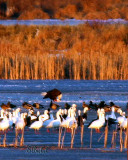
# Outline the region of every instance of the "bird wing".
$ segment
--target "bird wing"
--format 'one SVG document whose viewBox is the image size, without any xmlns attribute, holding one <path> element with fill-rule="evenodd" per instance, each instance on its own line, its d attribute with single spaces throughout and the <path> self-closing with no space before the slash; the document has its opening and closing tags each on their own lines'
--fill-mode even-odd
<svg viewBox="0 0 128 160">
<path fill-rule="evenodd" d="M 57 96 L 61 94 L 61 93 L 58 89 L 54 89 L 47 92 L 47 93 L 43 98 L 43 99 L 48 98 L 52 99 L 52 100 L 56 99 Z"/>
</svg>

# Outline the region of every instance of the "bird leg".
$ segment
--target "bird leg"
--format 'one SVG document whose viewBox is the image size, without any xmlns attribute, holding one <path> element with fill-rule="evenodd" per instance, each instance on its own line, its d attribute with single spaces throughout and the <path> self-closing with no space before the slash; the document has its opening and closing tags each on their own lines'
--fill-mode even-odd
<svg viewBox="0 0 128 160">
<path fill-rule="evenodd" d="M 72 149 L 72 145 L 73 133 L 73 128 L 71 128 L 71 147 Z"/>
<path fill-rule="evenodd" d="M 35 134 L 37 134 L 37 130 L 35 128 Z"/>
<path fill-rule="evenodd" d="M 127 131 L 126 129 L 125 133 L 125 137 L 124 144 L 124 148 L 127 148 L 128 144 L 127 145 L 128 140 L 126 139 L 128 139 L 127 135 L 128 137 Z"/>
<path fill-rule="evenodd" d="M 40 135 L 41 133 L 40 134 L 39 130 L 36 130 L 36 134 Z"/>
<path fill-rule="evenodd" d="M 18 138 L 17 140 L 18 134 L 18 129 L 15 129 L 15 147 L 17 147 L 18 143 Z"/>
<path fill-rule="evenodd" d="M 50 133 L 50 129 L 47 128 L 47 132 Z"/>
<path fill-rule="evenodd" d="M 96 129 L 96 133 L 101 133 L 100 130 L 101 129 Z"/>
<path fill-rule="evenodd" d="M 66 127 L 64 133 L 64 134 L 62 138 L 62 141 L 61 148 L 63 148 L 64 140 L 66 132 Z"/>
<path fill-rule="evenodd" d="M 59 136 L 58 143 L 58 147 L 60 147 L 61 136 L 62 132 L 62 127 L 59 127 Z"/>
<path fill-rule="evenodd" d="M 24 129 L 23 127 L 22 132 L 20 144 L 20 146 L 23 146 L 24 142 Z"/>
<path fill-rule="evenodd" d="M 4 137 L 3 142 L 3 146 L 6 147 L 6 131 L 4 131 Z"/>
<path fill-rule="evenodd" d="M 81 148 L 83 145 L 83 137 L 84 129 L 84 125 L 82 125 L 81 128 Z"/>
<path fill-rule="evenodd" d="M 75 133 L 75 128 L 72 128 L 71 131 L 71 148 L 73 148 L 74 139 Z"/>
<path fill-rule="evenodd" d="M 123 143 L 122 132 L 122 128 L 120 128 L 120 149 L 121 153 L 123 149 Z"/>
</svg>

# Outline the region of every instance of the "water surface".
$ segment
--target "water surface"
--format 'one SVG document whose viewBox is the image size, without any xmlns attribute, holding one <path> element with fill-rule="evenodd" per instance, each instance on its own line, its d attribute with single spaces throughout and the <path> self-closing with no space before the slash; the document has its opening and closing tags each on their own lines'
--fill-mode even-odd
<svg viewBox="0 0 128 160">
<path fill-rule="evenodd" d="M 96 23 L 109 24 L 119 24 L 117 23 L 124 24 L 128 24 L 128 21 L 123 19 L 114 19 L 102 20 L 98 19 L 92 20 L 87 19 L 83 20 L 69 19 L 62 20 L 58 19 L 36 19 L 32 20 L 0 20 L 0 24 L 3 25 L 71 25 L 69 26 L 83 24 L 87 23 L 92 24 Z"/>
<path fill-rule="evenodd" d="M 0 80 L 0 104 L 3 103 L 7 103 L 7 101 L 9 101 L 16 105 L 21 106 L 24 101 L 26 101 L 32 104 L 36 102 L 46 105 L 49 105 L 50 101 L 50 99 L 43 99 L 43 97 L 41 94 L 42 92 L 46 92 L 50 90 L 55 88 L 59 89 L 62 93 L 63 94 L 62 101 L 58 103 L 63 107 L 66 102 L 70 104 L 76 103 L 79 107 L 81 106 L 83 101 L 87 102 L 88 104 L 90 100 L 96 103 L 98 103 L 103 100 L 108 104 L 112 101 L 116 104 L 119 105 L 125 109 L 126 105 L 128 101 L 128 80 L 108 80 L 110 81 L 100 80 Z"/>
</svg>

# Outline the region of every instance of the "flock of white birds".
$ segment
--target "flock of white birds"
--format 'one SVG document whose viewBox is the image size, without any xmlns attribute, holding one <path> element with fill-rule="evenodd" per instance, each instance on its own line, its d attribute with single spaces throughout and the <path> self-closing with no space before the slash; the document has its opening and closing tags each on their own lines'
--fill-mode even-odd
<svg viewBox="0 0 128 160">
<path fill-rule="evenodd" d="M 21 112 L 21 109 L 19 108 L 9 111 L 1 109 L 0 112 L 0 131 L 4 133 L 3 145 L 5 148 L 6 144 L 6 134 L 8 130 L 8 129 L 13 128 L 15 129 L 15 137 L 16 135 L 15 142 L 15 146 L 19 145 L 18 144 L 18 140 L 17 139 L 19 131 L 22 131 L 22 134 L 20 142 L 20 146 L 24 146 L 24 130 L 26 126 L 30 129 L 34 129 L 36 133 L 41 127 L 50 128 L 69 128 L 72 130 L 76 130 L 78 126 L 84 125 L 86 122 L 86 116 L 89 109 L 88 107 L 83 108 L 83 111 L 79 110 L 77 112 L 77 106 L 76 104 L 72 104 L 72 106 L 68 109 L 58 109 L 56 112 L 56 116 L 54 116 L 53 111 L 49 110 L 44 110 L 44 114 L 40 114 L 40 111 L 38 110 L 36 115 L 34 115 L 30 109 L 26 112 Z M 118 124 L 122 129 L 126 130 L 127 128 L 127 123 L 128 119 L 122 109 L 117 109 L 118 116 L 115 115 L 115 109 L 113 106 L 111 109 L 111 113 L 106 115 L 104 108 L 98 109 L 97 112 L 97 119 L 93 120 L 88 124 L 88 128 L 95 129 L 99 130 L 99 129 L 107 124 L 107 122 Z"/>
</svg>

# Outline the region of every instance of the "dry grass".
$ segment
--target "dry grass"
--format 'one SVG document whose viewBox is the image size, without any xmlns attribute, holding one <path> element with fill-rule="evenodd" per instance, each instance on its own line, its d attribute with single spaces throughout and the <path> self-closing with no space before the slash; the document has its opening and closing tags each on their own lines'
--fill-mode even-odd
<svg viewBox="0 0 128 160">
<path fill-rule="evenodd" d="M 0 26 L 0 78 L 3 79 L 68 79 L 66 78 L 79 80 L 80 79 L 99 79 L 103 80 L 110 79 L 128 79 L 128 63 L 127 59 L 128 55 L 128 25 L 101 25 L 95 24 L 91 26 L 87 24 L 83 25 L 75 26 L 42 26 L 38 27 L 34 26 L 10 26 L 6 27 L 4 26 Z M 37 35 L 37 27 L 39 31 Z"/>
<path fill-rule="evenodd" d="M 0 17 L 3 19 L 9 19 L 13 18 L 15 19 L 19 18 L 20 19 L 24 19 L 51 18 L 56 18 L 63 19 L 67 18 L 86 19 L 108 19 L 112 18 L 113 19 L 118 18 L 127 19 L 128 21 L 128 1 L 126 0 L 105 0 L 107 1 L 101 0 L 61 0 L 63 1 L 57 0 L 23 0 L 1 0 L 0 3 Z"/>
</svg>

